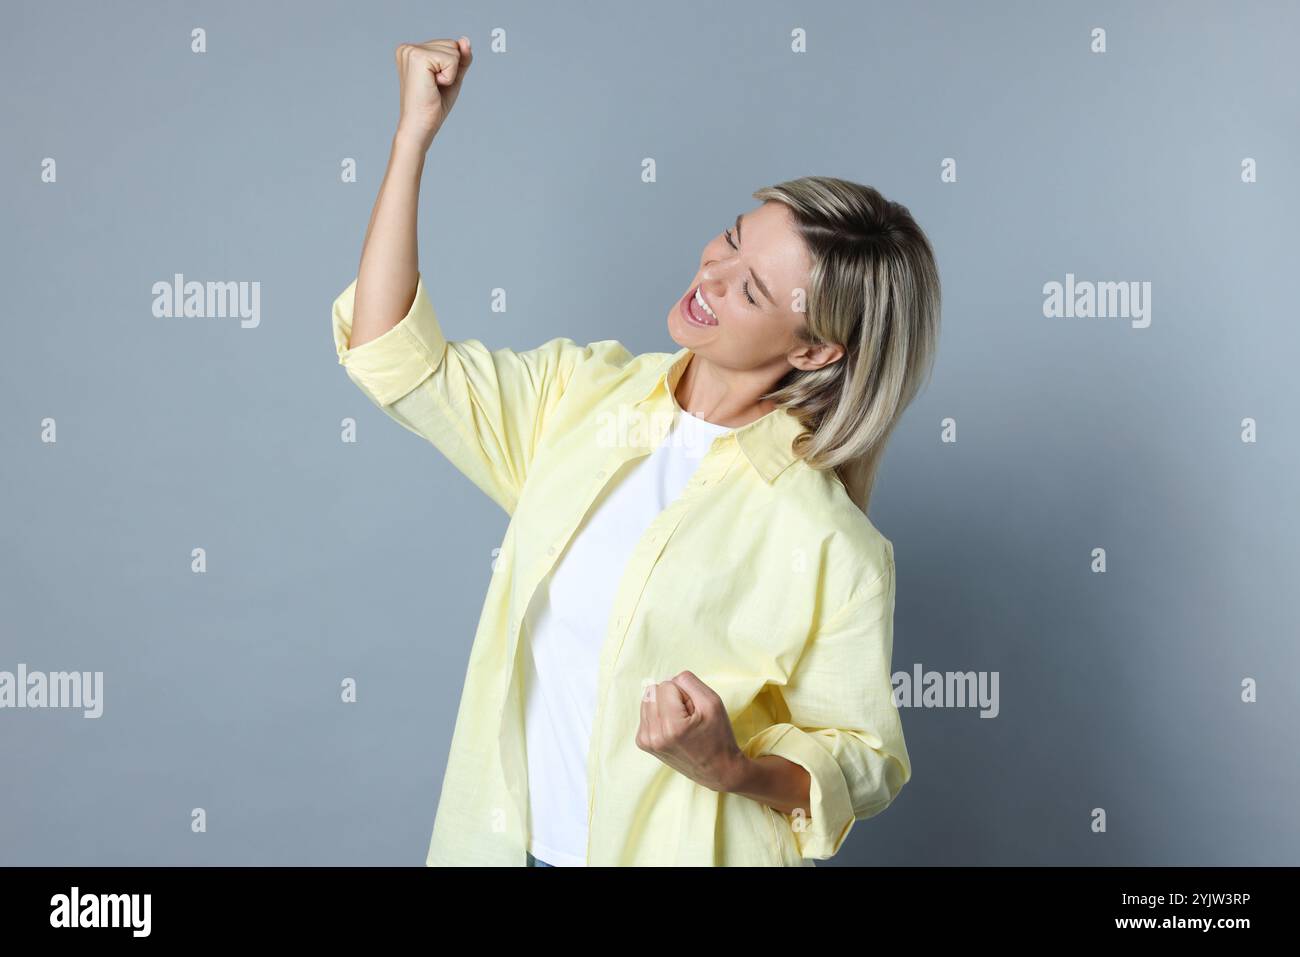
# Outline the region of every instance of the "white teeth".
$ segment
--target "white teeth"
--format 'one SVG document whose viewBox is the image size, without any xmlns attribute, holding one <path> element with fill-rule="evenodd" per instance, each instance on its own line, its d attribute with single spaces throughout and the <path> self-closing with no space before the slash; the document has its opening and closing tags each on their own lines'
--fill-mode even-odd
<svg viewBox="0 0 1300 957">
<path fill-rule="evenodd" d="M 694 297 L 695 301 L 703 310 L 707 314 L 717 323 L 717 318 L 706 302 L 704 301 L 699 287 L 698 286 Z"/>
</svg>

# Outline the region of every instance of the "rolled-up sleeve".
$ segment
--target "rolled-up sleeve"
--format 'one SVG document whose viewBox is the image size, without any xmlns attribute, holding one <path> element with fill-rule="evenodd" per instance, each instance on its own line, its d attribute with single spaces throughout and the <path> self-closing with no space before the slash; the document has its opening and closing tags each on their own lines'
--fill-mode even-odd
<svg viewBox="0 0 1300 957">
<path fill-rule="evenodd" d="M 448 345 L 426 292 L 421 275 L 418 279 L 413 304 L 400 322 L 382 335 L 354 349 L 350 345 L 356 285 L 355 278 L 335 300 L 332 309 L 333 336 L 339 364 L 343 365 L 349 377 L 380 407 L 386 406 L 410 392 L 438 368 Z"/>
<path fill-rule="evenodd" d="M 447 340 L 431 304 L 420 274 L 411 308 L 399 323 L 380 336 L 354 348 L 350 347 L 356 279 L 334 300 L 332 311 L 333 335 L 339 363 L 362 392 L 388 416 L 435 446 L 455 467 L 508 513 L 512 515 L 547 419 L 559 401 L 575 368 L 602 350 L 627 352 L 613 339 L 583 346 L 566 337 L 556 337 L 529 351 L 491 350 L 477 339 Z"/>
<path fill-rule="evenodd" d="M 750 758 L 774 753 L 806 769 L 810 777 L 809 807 L 804 815 L 785 815 L 802 858 L 828 859 L 840 850 L 854 822 L 876 815 L 891 803 L 912 774 L 891 682 L 892 629 L 895 593 L 895 578 L 891 547 L 885 573 L 815 631 L 780 695 L 789 711 L 789 721 L 772 725 L 752 736 L 741 748 Z"/>
</svg>

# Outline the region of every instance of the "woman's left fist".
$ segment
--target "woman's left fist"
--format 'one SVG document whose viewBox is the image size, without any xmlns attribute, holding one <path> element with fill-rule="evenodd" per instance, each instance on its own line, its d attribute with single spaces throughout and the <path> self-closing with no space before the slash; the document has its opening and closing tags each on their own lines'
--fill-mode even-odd
<svg viewBox="0 0 1300 957">
<path fill-rule="evenodd" d="M 641 698 L 640 723 L 636 737 L 638 747 L 660 759 L 664 764 L 713 791 L 730 791 L 746 760 L 736 741 L 729 717 L 720 697 L 690 671 L 683 671 L 670 680 L 646 686 Z"/>
</svg>

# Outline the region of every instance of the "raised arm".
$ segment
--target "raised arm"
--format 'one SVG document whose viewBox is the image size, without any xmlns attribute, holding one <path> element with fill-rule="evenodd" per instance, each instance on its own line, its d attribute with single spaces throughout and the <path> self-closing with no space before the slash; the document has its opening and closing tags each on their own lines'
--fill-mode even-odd
<svg viewBox="0 0 1300 957">
<path fill-rule="evenodd" d="M 358 276 L 336 297 L 332 309 L 333 336 L 339 362 L 356 385 L 388 416 L 431 443 L 461 472 L 508 513 L 513 513 L 527 474 L 551 416 L 578 366 L 595 356 L 619 366 L 633 358 L 619 342 L 610 339 L 581 345 L 566 337 L 555 337 L 530 351 L 490 350 L 479 339 L 447 340 L 440 326 L 418 267 L 416 236 L 419 189 L 426 153 L 460 87 L 471 56 L 467 39 L 399 46 L 397 56 L 402 92 L 402 112 L 385 176 L 367 230 Z"/>
<path fill-rule="evenodd" d="M 349 346 L 355 348 L 375 339 L 395 326 L 412 308 L 419 276 L 417 230 L 418 202 L 424 164 L 429 147 L 458 96 L 472 57 L 469 40 L 463 37 L 458 40 L 433 40 L 423 44 L 399 44 L 395 53 L 399 77 L 401 109 L 388 164 L 366 232 L 356 282 Z"/>
</svg>

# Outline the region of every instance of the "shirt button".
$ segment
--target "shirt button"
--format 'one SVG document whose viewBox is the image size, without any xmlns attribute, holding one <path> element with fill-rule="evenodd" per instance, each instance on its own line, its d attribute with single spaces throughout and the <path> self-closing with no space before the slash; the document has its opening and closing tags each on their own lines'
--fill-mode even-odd
<svg viewBox="0 0 1300 957">
<path fill-rule="evenodd" d="M 552 555 L 553 556 L 556 552 L 556 547 L 552 546 L 548 548 L 548 555 Z"/>
<path fill-rule="evenodd" d="M 602 470 L 597 473 L 597 478 L 604 478 L 606 474 L 605 470 Z"/>
</svg>

